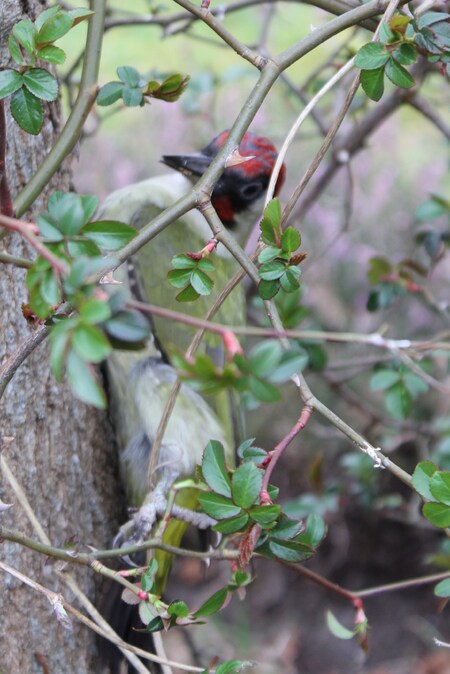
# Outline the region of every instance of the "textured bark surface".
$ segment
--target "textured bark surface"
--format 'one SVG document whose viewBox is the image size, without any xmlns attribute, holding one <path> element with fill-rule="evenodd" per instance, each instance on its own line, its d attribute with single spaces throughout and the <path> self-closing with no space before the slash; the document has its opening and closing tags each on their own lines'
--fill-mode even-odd
<svg viewBox="0 0 450 674">
<path fill-rule="evenodd" d="M 14 441 L 2 446 L 3 455 L 22 486 L 41 524 L 54 545 L 61 545 L 73 536 L 81 543 L 103 547 L 109 544 L 115 527 L 117 480 L 114 449 L 107 416 L 75 400 L 67 387 L 56 383 L 49 369 L 47 345 L 43 343 L 18 370 L 10 383 L 0 404 L 0 436 L 12 437 Z M 57 623 L 48 600 L 15 579 L 2 573 L 0 577 L 0 673 L 7 674 L 35 672 L 82 673 L 100 671 L 94 637 L 85 627 L 75 624 L 73 632 L 66 631 Z M 7 122 L 7 173 L 13 195 L 29 180 L 50 148 L 59 131 L 60 111 L 58 104 L 46 104 L 44 128 L 37 138 L 22 132 L 9 116 L 9 104 L 6 102 Z M 4 264 L 0 270 L 0 362 L 12 354 L 20 343 L 33 332 L 21 315 L 21 303 L 26 301 L 25 272 Z M 2 559 L 47 587 L 59 592 L 70 602 L 73 598 L 43 557 L 4 541 L 0 549 Z M 25 15 L 33 19 L 45 6 L 36 0 L 3 0 L 0 4 L 0 65 L 8 64 L 7 37 L 13 24 Z M 37 537 L 4 476 L 0 474 L 0 499 L 15 506 L 2 515 L 2 525 Z M 71 176 L 67 164 L 54 179 L 27 216 L 30 221 L 45 203 L 49 192 L 56 188 L 67 188 Z M 85 591 L 95 603 L 95 583 L 92 571 L 74 566 L 71 570 Z M 2 244 L 11 254 L 26 256 L 30 254 L 18 236 L 7 236 Z"/>
</svg>

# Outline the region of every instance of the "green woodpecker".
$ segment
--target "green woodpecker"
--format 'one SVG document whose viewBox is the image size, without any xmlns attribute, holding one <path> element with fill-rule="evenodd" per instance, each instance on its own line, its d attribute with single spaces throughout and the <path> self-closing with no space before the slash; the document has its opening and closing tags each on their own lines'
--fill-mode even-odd
<svg viewBox="0 0 450 674">
<path fill-rule="evenodd" d="M 234 461 L 230 406 L 222 403 L 220 417 L 204 399 L 186 385 L 182 385 L 161 444 L 151 491 L 147 477 L 151 449 L 169 394 L 177 376 L 170 364 L 171 353 L 186 350 L 196 330 L 179 322 L 164 320 L 154 316 L 152 321 L 156 337 L 143 352 L 115 351 L 107 363 L 112 419 L 115 426 L 121 455 L 121 466 L 130 505 L 141 508 L 131 523 L 126 524 L 118 538 L 119 544 L 142 541 L 148 536 L 158 516 L 164 511 L 167 493 L 174 481 L 193 474 L 208 441 L 214 439 L 223 443 L 230 466 Z M 166 278 L 173 255 L 201 250 L 211 238 L 211 231 L 204 217 L 197 211 L 192 211 L 170 225 L 139 251 L 132 262 L 132 274 L 123 267 L 116 273 L 131 293 L 145 301 L 202 318 L 225 284 L 237 270 L 237 263 L 224 246 L 219 245 L 214 253 L 214 288 L 211 295 L 188 304 L 176 302 L 176 292 L 168 283 Z M 153 178 L 118 190 L 105 199 L 99 218 L 126 222 L 139 229 L 186 193 L 207 168 L 227 138 L 229 132 L 225 130 L 200 152 L 192 155 L 163 157 L 163 163 L 181 172 Z M 213 192 L 211 200 L 223 224 L 243 243 L 262 210 L 264 197 L 276 158 L 275 147 L 266 139 L 247 132 L 239 147 L 240 155 L 253 157 L 244 162 L 225 169 Z M 231 325 L 243 324 L 245 320 L 245 302 L 243 290 L 238 286 L 225 301 L 214 320 Z M 164 540 L 178 546 L 187 522 L 173 518 L 165 531 Z M 167 554 L 157 554 L 159 568 L 156 591 L 163 592 L 171 560 Z M 192 490 L 187 490 L 178 497 L 172 515 L 177 515 L 176 508 L 195 509 L 198 495 Z M 202 348 L 219 355 L 218 344 L 206 336 Z M 277 187 L 282 186 L 284 166 Z"/>
</svg>

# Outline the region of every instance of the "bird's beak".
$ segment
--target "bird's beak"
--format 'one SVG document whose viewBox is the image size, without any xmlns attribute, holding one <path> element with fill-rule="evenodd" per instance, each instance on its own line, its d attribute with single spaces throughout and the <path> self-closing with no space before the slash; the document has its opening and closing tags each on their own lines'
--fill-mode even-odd
<svg viewBox="0 0 450 674">
<path fill-rule="evenodd" d="M 196 154 L 184 155 L 164 155 L 161 159 L 162 163 L 178 171 L 190 179 L 195 179 L 203 175 L 203 174 L 210 164 L 213 158 L 200 153 L 194 153 Z"/>
</svg>

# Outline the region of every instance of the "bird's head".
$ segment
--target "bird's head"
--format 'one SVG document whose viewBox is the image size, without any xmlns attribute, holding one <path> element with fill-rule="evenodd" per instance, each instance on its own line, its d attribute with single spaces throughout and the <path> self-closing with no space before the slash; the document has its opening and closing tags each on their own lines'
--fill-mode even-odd
<svg viewBox="0 0 450 674">
<path fill-rule="evenodd" d="M 246 132 L 239 146 L 239 152 L 242 157 L 251 156 L 249 160 L 226 168 L 213 191 L 211 200 L 222 223 L 228 228 L 232 229 L 236 228 L 243 222 L 247 224 L 254 224 L 256 218 L 261 212 L 265 195 L 277 156 L 277 151 L 270 141 L 251 132 Z M 166 165 L 179 171 L 195 183 L 203 174 L 219 151 L 229 135 L 229 131 L 223 131 L 198 153 L 186 155 L 163 156 L 162 161 Z M 284 182 L 285 172 L 284 164 L 278 178 L 275 190 L 275 196 Z"/>
</svg>

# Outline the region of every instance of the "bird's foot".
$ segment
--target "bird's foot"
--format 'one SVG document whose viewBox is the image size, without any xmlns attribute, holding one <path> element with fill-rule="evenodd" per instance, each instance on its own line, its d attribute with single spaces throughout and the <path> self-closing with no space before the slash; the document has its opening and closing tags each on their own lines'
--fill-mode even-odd
<svg viewBox="0 0 450 674">
<path fill-rule="evenodd" d="M 113 542 L 115 548 L 127 547 L 142 544 L 147 540 L 156 521 L 157 515 L 155 504 L 152 502 L 147 502 L 138 510 L 132 518 L 121 527 Z M 128 563 L 131 560 L 127 559 Z"/>
</svg>

